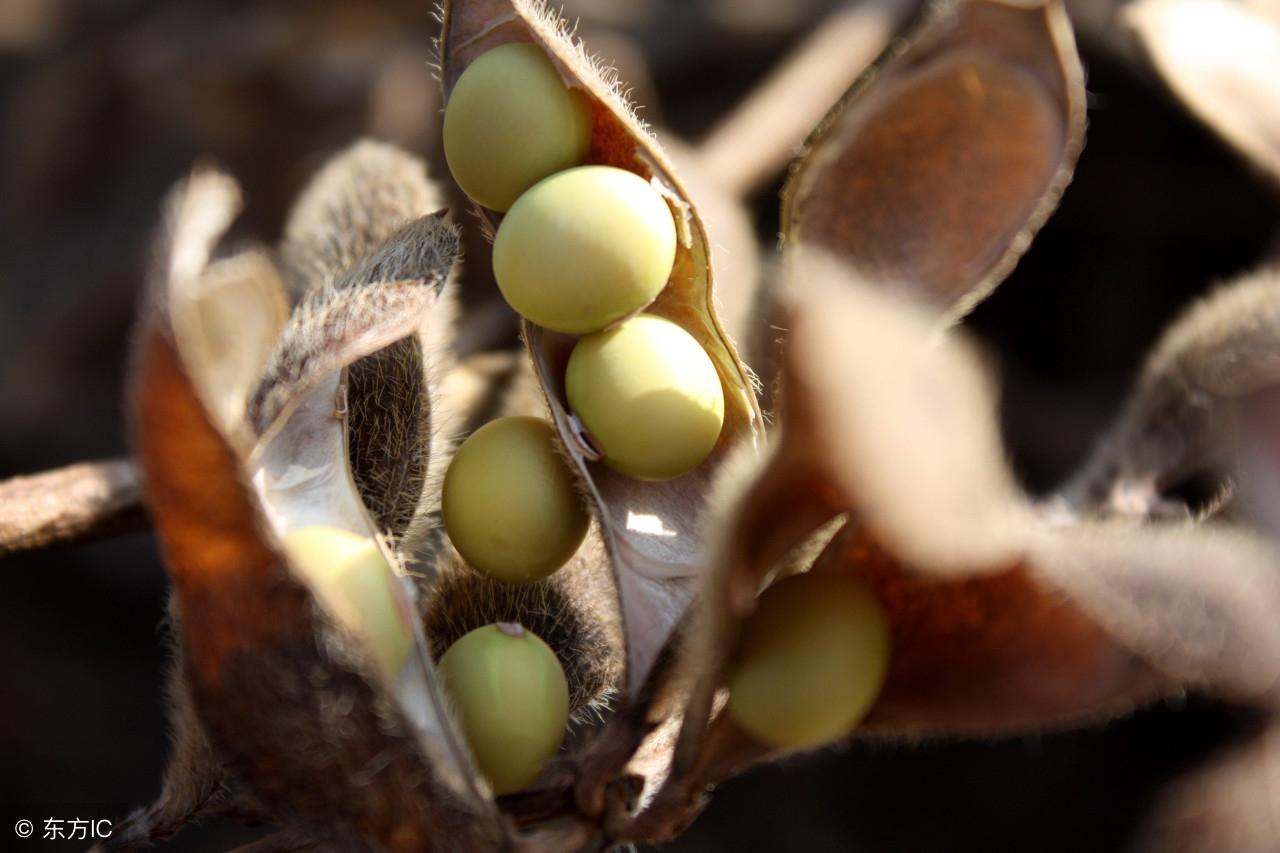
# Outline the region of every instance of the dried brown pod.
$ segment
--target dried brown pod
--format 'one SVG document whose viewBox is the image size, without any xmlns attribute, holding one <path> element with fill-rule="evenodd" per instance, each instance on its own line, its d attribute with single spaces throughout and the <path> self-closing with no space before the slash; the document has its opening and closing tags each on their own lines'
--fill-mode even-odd
<svg viewBox="0 0 1280 853">
<path fill-rule="evenodd" d="M 1280 386 L 1280 271 L 1264 270 L 1226 284 L 1192 305 L 1171 325 L 1149 355 L 1122 414 L 1102 438 L 1081 471 L 1062 489 L 1060 497 L 1073 512 L 1121 515 L 1186 514 L 1187 508 L 1167 493 L 1192 475 L 1209 473 L 1224 481 L 1233 470 L 1240 429 L 1258 425 L 1267 393 Z M 1245 445 L 1260 446 L 1244 437 Z"/>
<path fill-rule="evenodd" d="M 955 318 L 966 314 L 1008 274 L 1065 189 L 1082 146 L 1085 117 L 1083 76 L 1067 16 L 1057 0 L 963 0 L 941 4 L 915 34 L 898 44 L 851 88 L 812 134 L 784 189 L 783 220 L 784 249 L 817 248 L 839 257 L 866 280 L 894 283 Z"/>
<path fill-rule="evenodd" d="M 319 522 L 381 539 L 387 519 L 374 502 L 366 509 L 352 456 L 349 379 L 351 366 L 417 334 L 443 291 L 457 252 L 457 235 L 445 219 L 414 209 L 409 224 L 386 215 L 381 221 L 391 234 L 337 279 L 307 289 L 284 327 L 246 323 L 241 331 L 243 351 L 258 358 L 256 383 L 242 381 L 254 371 L 234 371 L 229 382 L 204 334 L 211 320 L 274 316 L 269 307 L 281 298 L 278 277 L 259 280 L 257 288 L 209 289 L 210 253 L 238 208 L 238 192 L 229 178 L 200 170 L 174 194 L 158 267 L 143 312 L 132 387 L 134 430 L 145 487 L 174 586 L 187 686 L 213 745 L 274 818 L 306 827 L 311 836 L 365 838 L 390 849 L 417 850 L 443 835 L 470 849 L 494 849 L 507 835 L 443 707 L 424 638 L 412 613 L 413 583 L 402 576 L 390 586 L 406 628 L 417 639 L 405 663 L 392 677 L 383 679 L 362 642 L 339 626 L 281 550 L 281 538 L 291 529 Z M 393 551 L 384 549 L 393 566 L 401 563 Z"/>
<path fill-rule="evenodd" d="M 452 433 L 458 428 L 450 407 L 440 406 L 437 395 L 453 365 L 450 345 L 455 312 L 451 295 L 438 295 L 413 332 L 350 364 L 346 371 L 346 393 L 349 418 L 347 437 L 353 477 L 380 530 L 399 542 L 402 551 L 413 551 L 427 533 L 438 490 L 430 488 L 442 478 Z M 331 159 L 307 187 L 291 212 L 279 252 L 290 291 L 301 312 L 317 310 L 321 295 L 409 277 L 428 260 L 424 255 L 440 250 L 433 239 L 435 225 L 418 218 L 443 206 L 439 190 L 427 178 L 421 161 L 389 145 L 363 140 Z M 286 359 L 306 342 L 278 347 L 279 356 Z"/>
<path fill-rule="evenodd" d="M 1124 6 L 1121 18 L 1132 28 L 1158 74 L 1186 107 L 1272 181 L 1280 181 L 1280 105 L 1280 74 L 1280 12 L 1273 3 L 1224 0 L 1143 0 Z"/>
<path fill-rule="evenodd" d="M 1062 524 L 1043 517 L 1022 496 L 1004 462 L 991 387 L 970 347 L 953 336 L 940 338 L 933 310 L 900 300 L 835 264 L 809 260 L 792 281 L 778 434 L 766 459 L 720 484 L 715 559 L 683 660 L 691 689 L 669 783 L 625 829 L 643 836 L 676 830 L 698 811 L 705 786 L 747 765 L 779 754 L 747 738 L 722 711 L 725 677 L 741 619 L 751 611 L 758 591 L 789 568 L 787 556 L 810 542 L 823 525 L 845 522 L 808 569 L 856 576 L 875 591 L 888 615 L 894 648 L 884 689 L 859 731 L 878 735 L 948 733 L 983 736 L 1108 718 L 1164 694 L 1195 687 L 1272 707 L 1280 698 L 1280 632 L 1269 615 L 1280 603 L 1280 552 L 1244 530 L 1212 525 Z"/>
<path fill-rule="evenodd" d="M 598 462 L 570 413 L 563 382 L 566 361 L 576 339 L 525 323 L 524 337 L 568 458 L 582 476 L 615 575 L 626 648 L 625 697 L 619 724 L 626 733 L 601 739 L 606 749 L 592 756 L 599 768 L 584 771 L 585 811 L 598 814 L 601 807 L 598 780 L 606 781 L 630 755 L 645 727 L 645 709 L 670 657 L 669 639 L 693 597 L 705 559 L 697 524 L 714 472 L 731 448 L 754 445 L 761 436 L 762 420 L 752 379 L 717 317 L 714 304 L 710 241 L 693 202 L 657 142 L 638 120 L 613 79 L 573 41 L 563 23 L 543 3 L 526 0 L 467 0 L 444 3 L 441 43 L 441 79 L 446 98 L 469 63 L 488 50 L 508 42 L 529 42 L 545 50 L 567 85 L 583 93 L 592 107 L 592 136 L 585 162 L 623 168 L 651 182 L 668 202 L 677 225 L 678 243 L 674 268 L 663 292 L 644 310 L 667 318 L 689 332 L 711 357 L 725 390 L 725 424 L 713 454 L 693 472 L 666 483 L 640 482 L 615 473 Z M 491 225 L 497 216 L 479 211 Z"/>
</svg>

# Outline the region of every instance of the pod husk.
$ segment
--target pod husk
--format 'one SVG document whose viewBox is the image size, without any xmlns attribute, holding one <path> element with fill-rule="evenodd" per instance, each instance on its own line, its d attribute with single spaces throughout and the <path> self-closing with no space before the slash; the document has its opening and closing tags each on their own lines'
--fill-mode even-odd
<svg viewBox="0 0 1280 853">
<path fill-rule="evenodd" d="M 416 331 L 347 366 L 346 381 L 348 409 L 347 437 L 352 476 L 380 531 L 392 539 L 403 553 L 420 553 L 434 524 L 431 514 L 438 509 L 438 486 L 451 452 L 451 438 L 459 427 L 454 407 L 442 405 L 438 395 L 454 365 L 451 345 L 456 312 L 451 287 L 435 295 L 432 307 L 421 315 Z M 279 254 L 292 298 L 298 304 L 314 294 L 406 278 L 430 262 L 429 253 L 458 250 L 438 243 L 446 232 L 419 218 L 444 206 L 439 189 L 428 179 L 421 161 L 389 145 L 364 139 L 332 158 L 312 180 L 291 211 Z"/>
<path fill-rule="evenodd" d="M 232 290 L 241 300 L 209 310 L 204 276 L 214 247 L 238 209 L 239 193 L 230 178 L 202 169 L 174 193 L 159 262 L 144 308 L 132 373 L 134 434 L 150 507 L 174 587 L 186 684 L 212 744 L 272 816 L 322 838 L 367 838 L 395 851 L 429 849 L 442 837 L 457 849 L 498 849 L 507 835 L 443 707 L 422 635 L 410 613 L 408 584 L 392 588 L 418 643 L 394 683 L 382 679 L 363 645 L 334 622 L 281 550 L 278 535 L 303 523 L 330 523 L 376 537 L 381 531 L 365 511 L 344 453 L 349 419 L 333 418 L 334 389 L 343 386 L 348 366 L 416 332 L 443 287 L 456 254 L 456 235 L 440 217 L 427 217 L 405 227 L 426 229 L 428 250 L 374 267 L 415 276 L 387 282 L 372 272 L 344 287 L 315 289 L 282 330 L 246 324 L 259 335 L 243 341 L 246 353 L 276 352 L 263 365 L 259 387 L 221 382 L 207 346 L 193 346 L 208 316 L 267 316 L 276 297 L 242 298 L 254 289 Z M 287 501 L 262 484 L 265 470 L 294 459 Z M 318 415 L 327 394 L 327 418 Z"/>
<path fill-rule="evenodd" d="M 1245 485 L 1256 481 L 1247 470 L 1235 471 L 1239 427 L 1247 428 L 1261 398 L 1280 387 L 1280 269 L 1266 269 L 1227 283 L 1188 308 L 1166 331 L 1148 357 L 1120 417 L 1102 437 L 1084 467 L 1059 491 L 1060 498 L 1074 514 L 1150 516 L 1187 514 L 1188 508 L 1167 495 L 1169 491 L 1194 474 L 1212 474 L 1223 484 L 1234 472 Z"/>
<path fill-rule="evenodd" d="M 783 559 L 824 521 L 849 519 L 809 568 L 857 577 L 874 589 L 889 615 L 893 649 L 886 685 L 858 732 L 882 735 L 958 734 L 976 736 L 1032 731 L 1112 717 L 1158 697 L 1195 687 L 1237 701 L 1273 708 L 1280 699 L 1280 630 L 1272 617 L 1280 603 L 1280 551 L 1243 528 L 1209 524 L 1062 523 L 1025 502 L 1004 462 L 993 395 L 974 352 L 955 336 L 940 339 L 932 310 L 890 296 L 833 263 L 811 263 L 794 275 L 779 431 L 772 451 L 752 474 L 736 471 L 717 495 L 716 557 L 683 660 L 691 691 L 669 787 L 659 792 L 651 811 L 638 817 L 646 831 L 687 820 L 700 806 L 701 791 L 724 775 L 784 753 L 750 741 L 718 706 L 742 620 L 752 611 L 757 592 L 777 577 Z"/>
<path fill-rule="evenodd" d="M 1008 274 L 1053 209 L 1069 181 L 1082 144 L 1085 121 L 1084 78 L 1063 4 L 1052 0 L 955 0 L 939 5 L 915 33 L 895 46 L 850 89 L 811 135 L 784 188 L 782 222 L 784 252 L 806 247 L 837 256 L 863 279 L 904 289 L 954 320 L 966 314 Z"/>
<path fill-rule="evenodd" d="M 627 650 L 625 690 L 633 699 L 645 686 L 673 631 L 693 597 L 705 560 L 695 526 L 716 467 L 733 446 L 758 442 L 763 421 L 750 374 L 718 321 L 713 300 L 709 242 L 698 212 L 661 149 L 620 94 L 616 82 L 573 41 L 563 23 L 543 3 L 524 0 L 465 0 L 444 3 L 441 43 L 441 78 L 446 98 L 467 64 L 484 52 L 506 42 L 530 42 L 539 45 L 555 63 L 566 83 L 589 98 L 593 119 L 592 141 L 585 162 L 623 168 L 653 182 L 668 200 L 677 222 L 678 244 L 674 268 L 666 288 L 646 310 L 678 323 L 704 347 L 718 370 L 725 392 L 725 423 L 717 446 L 699 469 L 668 483 L 647 483 L 626 478 L 587 458 L 573 427 L 563 385 L 565 363 L 576 339 L 524 323 L 524 336 L 569 462 L 579 471 L 598 520 L 616 578 Z M 492 224 L 498 220 L 494 213 L 480 212 Z"/>
<path fill-rule="evenodd" d="M 1280 77 L 1275 71 L 1280 64 L 1280 9 L 1270 2 L 1231 2 L 1227 0 L 1142 0 L 1123 6 L 1117 18 L 1131 29 L 1160 78 L 1190 112 L 1216 133 L 1275 185 L 1280 185 Z"/>
</svg>

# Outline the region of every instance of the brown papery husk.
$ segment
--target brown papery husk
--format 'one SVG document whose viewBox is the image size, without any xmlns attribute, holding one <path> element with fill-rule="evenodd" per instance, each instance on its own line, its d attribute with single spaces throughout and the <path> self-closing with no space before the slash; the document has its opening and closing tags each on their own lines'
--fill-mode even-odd
<svg viewBox="0 0 1280 853">
<path fill-rule="evenodd" d="M 830 263 L 813 262 L 793 281 L 788 311 L 792 329 L 783 375 L 785 392 L 773 449 L 763 463 L 747 463 L 720 482 L 712 524 L 716 556 L 691 631 L 682 676 L 691 689 L 672 775 L 681 785 L 657 793 L 655 809 L 686 810 L 719 768 L 735 769 L 781 753 L 724 733 L 732 722 L 715 713 L 743 621 L 785 557 L 822 523 L 847 512 L 850 520 L 810 568 L 858 577 L 876 592 L 890 620 L 893 650 L 884 690 L 857 732 L 885 735 L 953 734 L 987 736 L 1107 719 L 1159 696 L 1197 687 L 1239 701 L 1273 705 L 1280 696 L 1280 629 L 1271 615 L 1280 604 L 1280 556 L 1272 546 L 1244 530 L 1212 525 L 1050 524 L 1025 503 L 1006 467 L 999 441 L 995 402 L 974 352 L 955 336 L 940 337 L 932 310 L 897 299 Z"/>
<path fill-rule="evenodd" d="M 795 163 L 784 191 L 782 221 L 784 252 L 801 246 L 835 254 L 865 278 L 902 288 L 954 319 L 966 314 L 1008 274 L 1064 191 L 1082 146 L 1085 121 L 1084 80 L 1068 18 L 1057 0 L 957 0 L 940 5 L 913 35 L 897 44 L 847 92 L 809 138 L 805 152 Z"/>
<path fill-rule="evenodd" d="M 626 692 L 633 698 L 644 691 L 656 662 L 670 659 L 662 650 L 692 598 L 705 561 L 696 528 L 715 469 L 732 446 L 757 442 L 763 422 L 751 376 L 717 318 L 713 300 L 709 240 L 694 205 L 656 141 L 635 116 L 609 75 L 591 60 L 544 3 L 521 0 L 472 0 L 444 3 L 441 45 L 441 77 L 446 97 L 469 63 L 487 50 L 508 42 L 531 42 L 541 47 L 557 66 L 564 81 L 589 98 L 593 117 L 592 141 L 585 162 L 623 168 L 655 183 L 666 197 L 676 219 L 678 243 L 674 268 L 665 290 L 645 310 L 679 324 L 703 346 L 718 370 L 725 393 L 725 423 L 718 443 L 707 460 L 694 471 L 666 483 L 642 482 L 625 477 L 586 457 L 572 427 L 563 381 L 565 365 L 576 338 L 524 324 L 525 339 L 568 459 L 583 477 L 585 490 L 595 510 L 616 577 L 627 647 Z M 498 217 L 483 211 L 491 224 Z"/>
<path fill-rule="evenodd" d="M 150 507 L 175 591 L 187 685 L 214 747 L 276 818 L 314 824 L 335 835 L 356 834 L 396 851 L 429 849 L 433 839 L 449 837 L 459 849 L 495 849 L 506 836 L 506 829 L 481 791 L 442 709 L 427 715 L 443 726 L 425 737 L 383 681 L 364 646 L 336 625 L 286 559 L 268 521 L 266 509 L 248 480 L 249 429 L 243 424 L 215 422 L 207 395 L 213 386 L 200 378 L 209 365 L 191 359 L 173 319 L 187 313 L 214 244 L 236 213 L 239 196 L 229 178 L 201 170 L 171 200 L 166 238 L 145 304 L 133 363 L 131 393 L 135 443 Z M 437 754 L 449 753 L 450 768 L 436 767 Z"/>
</svg>

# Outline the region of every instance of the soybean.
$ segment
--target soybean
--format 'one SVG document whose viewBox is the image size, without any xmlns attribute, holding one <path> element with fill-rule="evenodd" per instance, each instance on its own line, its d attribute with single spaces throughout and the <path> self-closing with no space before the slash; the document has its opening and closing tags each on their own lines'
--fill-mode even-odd
<svg viewBox="0 0 1280 853">
<path fill-rule="evenodd" d="M 285 536 L 284 546 L 293 566 L 301 573 L 317 593 L 327 610 L 349 631 L 365 643 L 382 673 L 389 680 L 394 680 L 413 642 L 406 610 L 398 605 L 396 585 L 399 581 L 375 541 L 371 538 L 331 526 L 315 525 L 296 529 Z"/>
<path fill-rule="evenodd" d="M 454 707 L 465 738 L 483 774 L 498 795 L 516 792 L 534 782 L 546 760 L 556 752 L 565 732 L 569 715 L 569 694 L 564 670 L 552 650 L 538 637 L 518 624 L 500 623 L 475 629 L 455 642 L 438 662 L 444 689 Z"/>
<path fill-rule="evenodd" d="M 516 201 L 498 228 L 493 247 L 493 271 L 502 294 L 514 310 L 537 325 L 560 333 L 583 334 L 597 331 L 644 308 L 660 294 L 673 269 L 676 252 L 676 227 L 666 200 L 646 181 L 631 172 L 609 166 L 585 166 L 558 173 L 536 184 Z"/>
<path fill-rule="evenodd" d="M 728 711 L 737 724 L 760 742 L 783 748 L 813 748 L 848 734 L 870 709 L 884 684 L 890 656 L 890 638 L 887 617 L 873 593 L 861 582 L 838 575 L 806 574 L 788 578 L 767 589 L 758 599 L 757 610 L 744 622 L 739 653 L 731 672 Z"/>
<path fill-rule="evenodd" d="M 513 43 L 490 49 L 469 65 L 455 84 L 443 114 L 443 146 L 449 168 L 462 190 L 481 205 L 496 211 L 507 211 L 520 194 L 545 177 L 583 163 L 591 141 L 591 110 L 585 95 L 566 86 L 548 57 L 535 44 Z"/>
<path fill-rule="evenodd" d="M 547 577 L 569 560 L 583 541 L 590 521 L 566 464 L 557 452 L 551 425 L 538 418 L 520 416 L 497 419 L 476 430 L 460 447 L 447 470 L 442 493 L 443 520 L 451 543 L 472 567 L 498 580 L 510 583 L 527 583 Z"/>
<path fill-rule="evenodd" d="M 637 479 L 660 481 L 675 478 L 698 466 L 714 448 L 724 422 L 724 397 L 719 375 L 706 352 L 691 335 L 674 323 L 657 316 L 642 314 L 606 331 L 584 337 L 575 345 L 567 366 L 566 389 L 569 403 L 602 453 L 605 463 L 619 472 Z"/>
</svg>

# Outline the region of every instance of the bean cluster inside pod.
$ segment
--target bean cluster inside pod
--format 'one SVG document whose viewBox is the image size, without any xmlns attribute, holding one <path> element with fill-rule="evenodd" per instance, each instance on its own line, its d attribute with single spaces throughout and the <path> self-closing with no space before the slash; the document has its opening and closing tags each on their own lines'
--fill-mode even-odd
<svg viewBox="0 0 1280 853">
<path fill-rule="evenodd" d="M 467 65 L 487 51 L 509 42 L 533 43 L 545 52 L 567 86 L 583 94 L 591 106 L 591 140 L 583 165 L 604 165 L 624 169 L 648 181 L 667 200 L 677 228 L 676 263 L 664 289 L 646 311 L 676 323 L 699 343 L 715 365 L 725 396 L 725 423 L 712 454 L 693 471 L 668 482 L 644 482 L 618 474 L 599 462 L 569 406 L 563 381 L 568 359 L 577 338 L 523 323 L 524 339 L 566 455 L 583 480 L 614 569 L 627 649 L 626 690 L 632 699 L 644 691 L 674 631 L 693 598 L 705 563 L 699 520 L 714 472 L 731 448 L 759 443 L 763 422 L 751 376 L 719 323 L 714 310 L 708 237 L 694 206 L 661 149 L 616 89 L 540 3 L 484 1 L 445 3 L 441 44 L 441 77 L 446 99 Z M 493 227 L 499 222 L 498 214 L 481 209 L 477 213 Z"/>
</svg>

